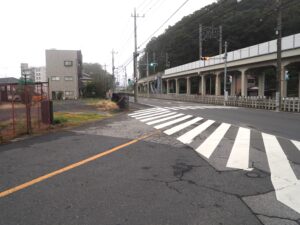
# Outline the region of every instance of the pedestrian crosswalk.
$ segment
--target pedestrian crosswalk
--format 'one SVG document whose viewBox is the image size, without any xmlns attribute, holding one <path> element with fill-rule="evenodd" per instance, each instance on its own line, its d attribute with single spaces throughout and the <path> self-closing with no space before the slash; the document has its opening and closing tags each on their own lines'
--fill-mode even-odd
<svg viewBox="0 0 300 225">
<path fill-rule="evenodd" d="M 224 169 L 234 169 L 251 170 L 257 159 L 251 156 L 251 151 L 256 152 L 260 155 L 258 164 L 262 162 L 261 154 L 264 154 L 267 160 L 266 171 L 271 173 L 271 180 L 275 190 L 277 200 L 288 206 L 300 214 L 300 197 L 295 197 L 300 195 L 300 181 L 297 177 L 295 167 L 300 172 L 300 163 L 287 158 L 287 152 L 293 152 L 293 154 L 300 154 L 300 142 L 295 140 L 286 140 L 290 143 L 289 146 L 294 146 L 293 149 L 289 149 L 280 142 L 276 136 L 251 130 L 247 128 L 237 126 L 226 123 L 220 123 L 216 121 L 175 112 L 179 107 L 157 107 L 144 110 L 140 110 L 128 115 L 157 129 L 161 129 L 166 134 L 175 138 L 184 144 L 188 145 L 214 166 L 220 167 L 218 163 L 223 164 Z M 261 142 L 263 151 L 256 151 L 257 147 L 255 142 Z M 218 154 L 220 155 L 222 151 L 226 152 L 219 161 L 214 159 Z M 228 139 L 230 133 L 234 135 L 233 139 Z M 229 150 L 223 147 L 224 143 L 230 148 Z M 188 108 L 196 108 L 194 105 Z M 254 137 L 255 141 L 250 139 Z"/>
</svg>

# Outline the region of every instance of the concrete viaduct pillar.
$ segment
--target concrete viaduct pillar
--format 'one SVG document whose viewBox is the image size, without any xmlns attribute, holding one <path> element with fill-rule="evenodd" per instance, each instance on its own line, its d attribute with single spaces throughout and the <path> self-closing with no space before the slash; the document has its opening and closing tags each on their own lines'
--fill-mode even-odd
<svg viewBox="0 0 300 225">
<path fill-rule="evenodd" d="M 148 98 L 150 94 L 150 85 L 148 80 L 147 82 L 147 94 Z"/>
<path fill-rule="evenodd" d="M 299 71 L 298 78 L 298 96 L 300 99 L 300 73 Z"/>
<path fill-rule="evenodd" d="M 258 81 L 258 96 L 264 96 L 265 88 L 265 75 L 264 73 L 260 75 L 259 74 Z"/>
<path fill-rule="evenodd" d="M 246 69 L 242 69 L 241 71 L 240 69 L 241 75 L 241 96 L 246 97 L 247 97 L 248 79 L 247 81 Z"/>
<path fill-rule="evenodd" d="M 215 85 L 215 94 L 216 96 L 220 96 L 221 94 L 221 83 L 220 76 L 221 78 L 220 73 L 218 73 L 216 74 Z"/>
<path fill-rule="evenodd" d="M 166 93 L 169 94 L 169 79 L 167 79 L 166 82 Z"/>
<path fill-rule="evenodd" d="M 281 83 L 281 91 L 280 89 L 281 93 L 281 97 L 287 97 L 287 83 L 285 79 L 285 73 L 286 69 L 284 64 L 281 69 L 281 79 L 280 77 Z"/>
<path fill-rule="evenodd" d="M 186 79 L 187 81 L 187 85 L 186 83 L 187 87 L 186 86 L 187 90 L 186 88 L 186 94 L 189 95 L 191 94 L 191 81 L 189 75 Z"/>
<path fill-rule="evenodd" d="M 202 95 L 202 88 L 201 90 L 202 84 L 202 78 L 200 74 L 199 76 L 199 80 L 198 89 L 198 93 Z"/>
<path fill-rule="evenodd" d="M 180 94 L 179 93 L 179 83 L 178 78 L 175 78 L 176 86 L 176 95 Z"/>
<path fill-rule="evenodd" d="M 235 74 L 233 75 L 232 75 L 231 90 L 230 96 L 231 94 L 231 96 L 235 96 L 236 94 L 236 74 Z"/>
<path fill-rule="evenodd" d="M 201 75 L 201 90 L 202 96 L 206 95 L 206 88 L 205 75 Z"/>
</svg>

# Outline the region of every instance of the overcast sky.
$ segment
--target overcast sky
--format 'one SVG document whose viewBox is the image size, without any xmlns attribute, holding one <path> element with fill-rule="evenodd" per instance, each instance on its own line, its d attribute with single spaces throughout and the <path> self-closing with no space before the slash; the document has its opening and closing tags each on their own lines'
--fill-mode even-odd
<svg viewBox="0 0 300 225">
<path fill-rule="evenodd" d="M 141 15 L 145 14 L 145 18 L 138 18 L 138 45 L 145 41 L 155 30 L 183 4 L 187 0 L 72 0 L 6 0 L 1 2 L 0 13 L 0 27 L 1 31 L 0 42 L 0 77 L 7 77 L 9 76 L 20 77 L 20 62 L 29 63 L 29 66 L 45 66 L 45 50 L 50 48 L 61 49 L 81 50 L 83 55 L 83 62 L 96 62 L 103 65 L 107 63 L 107 70 L 111 73 L 111 52 L 113 48 L 119 53 L 115 55 L 115 66 L 118 67 L 125 63 L 132 55 L 134 43 L 133 38 L 133 19 L 131 15 L 135 6 L 137 9 L 137 13 Z M 173 25 L 183 17 L 190 14 L 206 5 L 210 4 L 216 0 L 189 0 L 180 10 L 155 36 L 162 33 L 168 25 Z M 132 76 L 132 64 L 129 64 L 127 69 L 128 73 L 128 77 Z M 120 75 L 124 73 L 120 70 Z"/>
</svg>

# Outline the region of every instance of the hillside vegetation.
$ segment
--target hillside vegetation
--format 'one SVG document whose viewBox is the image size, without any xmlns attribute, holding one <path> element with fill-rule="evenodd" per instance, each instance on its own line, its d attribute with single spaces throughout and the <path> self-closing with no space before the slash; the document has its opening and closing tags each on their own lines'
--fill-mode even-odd
<svg viewBox="0 0 300 225">
<path fill-rule="evenodd" d="M 173 26 L 168 27 L 165 32 L 157 37 L 152 38 L 150 42 L 147 44 L 146 49 L 149 55 L 149 63 L 154 61 L 157 62 L 156 68 L 150 67 L 150 75 L 155 72 L 162 71 L 169 67 L 173 67 L 197 60 L 199 59 L 199 24 L 206 26 L 212 26 L 217 27 L 222 25 L 223 29 L 223 40 L 228 42 L 228 49 L 229 51 L 253 45 L 276 38 L 276 19 L 277 15 L 276 4 L 276 0 L 243 0 L 237 3 L 237 0 L 219 0 L 219 1 L 194 12 L 194 13 L 185 17 Z M 300 32 L 300 0 L 283 0 L 283 36 Z M 219 44 L 217 39 L 203 41 L 203 55 L 208 56 L 217 55 L 219 50 Z M 142 56 L 139 61 L 140 65 L 140 73 L 143 78 L 146 74 L 146 69 L 144 65 L 146 64 L 146 57 Z M 166 62 L 166 52 L 168 55 L 169 63 Z M 153 58 L 155 54 L 155 61 Z"/>
</svg>

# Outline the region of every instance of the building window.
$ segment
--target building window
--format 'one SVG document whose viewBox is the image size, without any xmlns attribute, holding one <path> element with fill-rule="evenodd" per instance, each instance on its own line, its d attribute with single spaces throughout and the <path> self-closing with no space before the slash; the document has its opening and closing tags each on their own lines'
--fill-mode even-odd
<svg viewBox="0 0 300 225">
<path fill-rule="evenodd" d="M 65 91 L 65 96 L 73 96 L 74 92 L 72 91 Z"/>
<path fill-rule="evenodd" d="M 73 77 L 71 76 L 65 76 L 64 79 L 66 81 L 73 81 Z"/>
<path fill-rule="evenodd" d="M 64 66 L 68 67 L 72 67 L 73 65 L 73 61 L 64 61 Z"/>
<path fill-rule="evenodd" d="M 60 77 L 56 76 L 52 76 L 51 79 L 53 81 L 59 81 L 60 79 Z"/>
</svg>

